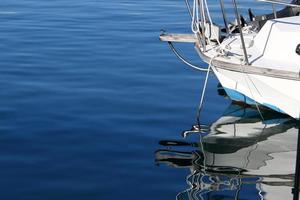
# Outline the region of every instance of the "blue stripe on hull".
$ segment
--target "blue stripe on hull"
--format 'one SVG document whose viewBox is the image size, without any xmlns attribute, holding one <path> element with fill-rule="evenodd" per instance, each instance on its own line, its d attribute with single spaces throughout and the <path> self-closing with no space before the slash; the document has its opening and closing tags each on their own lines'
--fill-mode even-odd
<svg viewBox="0 0 300 200">
<path fill-rule="evenodd" d="M 256 104 L 254 100 L 235 90 L 227 88 L 224 88 L 229 98 L 233 100 L 234 101 L 238 101 L 243 102 L 249 105 L 254 105 Z M 259 104 L 261 105 L 269 108 L 275 111 L 286 114 L 286 113 L 277 107 L 273 105 L 265 103 L 263 104 Z"/>
</svg>

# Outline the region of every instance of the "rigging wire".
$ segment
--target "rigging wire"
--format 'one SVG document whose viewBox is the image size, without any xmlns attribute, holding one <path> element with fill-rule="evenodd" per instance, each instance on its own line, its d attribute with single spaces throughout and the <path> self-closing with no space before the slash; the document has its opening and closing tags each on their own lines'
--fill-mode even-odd
<svg viewBox="0 0 300 200">
<path fill-rule="evenodd" d="M 188 61 L 182 56 L 181 55 L 176 49 L 172 43 L 173 42 L 168 42 L 170 48 L 176 56 L 178 58 L 184 63 L 190 67 L 196 70 L 202 71 L 206 72 L 210 70 L 207 68 L 202 67 L 198 66 L 197 66 L 193 64 Z"/>
<path fill-rule="evenodd" d="M 258 103 L 255 99 L 249 84 L 246 77 L 245 76 L 245 81 L 249 90 L 253 100 L 255 104 L 255 106 L 257 110 L 258 111 L 261 118 L 264 123 L 265 120 L 261 111 L 259 107 Z M 255 87 L 254 83 L 253 83 L 251 78 L 247 73 L 243 72 L 251 81 L 253 86 Z"/>
<path fill-rule="evenodd" d="M 192 21 L 193 17 L 192 19 L 192 13 L 190 4 L 188 0 L 185 0 L 185 3 L 187 7 L 187 9 L 191 18 Z"/>
</svg>

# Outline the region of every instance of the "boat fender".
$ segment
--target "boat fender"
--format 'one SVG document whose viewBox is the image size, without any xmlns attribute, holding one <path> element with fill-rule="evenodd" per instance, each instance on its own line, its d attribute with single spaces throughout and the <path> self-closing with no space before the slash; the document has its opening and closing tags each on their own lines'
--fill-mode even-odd
<svg viewBox="0 0 300 200">
<path fill-rule="evenodd" d="M 299 56 L 300 54 L 300 44 L 298 44 L 295 51 Z"/>
</svg>

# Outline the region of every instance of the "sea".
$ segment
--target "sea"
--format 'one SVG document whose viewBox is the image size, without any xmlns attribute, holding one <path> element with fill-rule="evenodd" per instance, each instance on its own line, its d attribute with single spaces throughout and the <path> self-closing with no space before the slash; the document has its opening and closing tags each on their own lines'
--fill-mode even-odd
<svg viewBox="0 0 300 200">
<path fill-rule="evenodd" d="M 84 200 L 147 199 L 166 200 L 170 199 L 251 200 L 292 200 L 297 146 L 297 122 L 290 117 L 267 110 L 261 110 L 233 104 L 227 97 L 213 74 L 209 76 L 201 117 L 197 120 L 198 110 L 205 74 L 188 67 L 174 56 L 166 43 L 159 41 L 159 36 L 162 30 L 173 33 L 191 33 L 191 21 L 183 1 L 165 0 L 50 0 L 1 0 L 0 5 L 0 200 Z M 247 18 L 247 9 L 251 7 L 254 14 L 273 12 L 271 6 L 248 0 L 241 0 L 238 5 L 241 13 Z M 207 67 L 197 55 L 192 44 L 174 44 L 187 60 L 197 65 Z M 208 0 L 211 16 L 216 23 L 223 24 L 218 1 Z M 225 1 L 229 19 L 234 17 L 231 1 Z"/>
</svg>

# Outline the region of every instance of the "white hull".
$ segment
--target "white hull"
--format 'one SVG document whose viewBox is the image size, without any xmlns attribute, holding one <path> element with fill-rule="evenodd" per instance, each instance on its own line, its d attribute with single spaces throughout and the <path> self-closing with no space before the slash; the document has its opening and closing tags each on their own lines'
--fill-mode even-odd
<svg viewBox="0 0 300 200">
<path fill-rule="evenodd" d="M 219 45 L 208 45 L 204 52 L 200 45 L 195 45 L 202 59 L 211 64 L 211 67 L 230 98 L 236 101 L 243 101 L 249 104 L 260 104 L 279 112 L 287 114 L 296 119 L 300 119 L 300 37 L 295 35 L 300 34 L 300 16 L 289 17 L 273 20 L 269 20 L 258 33 L 251 31 L 245 31 L 244 35 L 245 49 L 249 64 L 245 63 L 243 59 L 243 48 L 241 48 L 241 40 L 239 35 L 234 34 L 228 37 Z"/>
<path fill-rule="evenodd" d="M 290 80 L 259 75 L 252 74 L 248 74 L 221 69 L 213 67 L 213 70 L 215 74 L 231 99 L 238 101 L 243 101 L 249 104 L 253 104 L 256 102 L 260 104 L 270 108 L 276 111 L 281 112 L 287 114 L 296 119 L 300 119 L 300 81 Z"/>
</svg>

